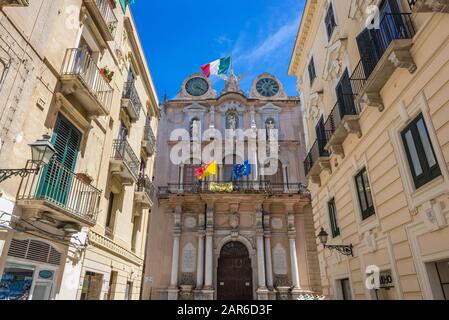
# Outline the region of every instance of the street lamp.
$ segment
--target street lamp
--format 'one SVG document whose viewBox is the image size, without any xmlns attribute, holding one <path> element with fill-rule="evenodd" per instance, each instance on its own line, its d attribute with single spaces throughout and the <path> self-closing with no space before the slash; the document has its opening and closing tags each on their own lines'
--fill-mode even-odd
<svg viewBox="0 0 449 320">
<path fill-rule="evenodd" d="M 354 256 L 353 253 L 353 246 L 352 244 L 348 245 L 327 245 L 328 237 L 329 236 L 327 232 L 322 227 L 321 230 L 318 236 L 319 239 L 321 244 L 323 244 L 324 248 L 327 248 L 331 250 L 336 250 L 342 254 L 348 256 Z"/>
<path fill-rule="evenodd" d="M 31 149 L 31 155 L 32 157 L 30 161 L 34 164 L 36 164 L 36 169 L 31 169 L 27 167 L 20 169 L 0 169 L 0 183 L 3 182 L 13 176 L 25 177 L 32 174 L 38 174 L 42 166 L 43 165 L 47 165 L 51 160 L 55 154 L 56 150 L 54 146 L 50 141 L 50 136 L 44 134 L 43 137 L 35 142 L 29 145 Z"/>
</svg>

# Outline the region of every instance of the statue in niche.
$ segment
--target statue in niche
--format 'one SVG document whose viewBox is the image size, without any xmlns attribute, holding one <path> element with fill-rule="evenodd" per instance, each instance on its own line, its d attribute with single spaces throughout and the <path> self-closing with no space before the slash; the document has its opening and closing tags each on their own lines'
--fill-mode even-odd
<svg viewBox="0 0 449 320">
<path fill-rule="evenodd" d="M 236 113 L 232 112 L 227 115 L 226 122 L 226 129 L 232 130 L 236 130 L 238 127 L 238 117 Z"/>
<path fill-rule="evenodd" d="M 277 140 L 277 130 L 275 122 L 272 118 L 270 118 L 266 121 L 266 125 L 267 137 L 269 141 L 273 141 Z"/>
</svg>

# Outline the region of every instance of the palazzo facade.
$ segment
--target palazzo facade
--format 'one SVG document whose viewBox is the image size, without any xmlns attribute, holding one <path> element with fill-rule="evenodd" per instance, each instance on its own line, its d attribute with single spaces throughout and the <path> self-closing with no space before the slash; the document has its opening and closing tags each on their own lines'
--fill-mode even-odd
<svg viewBox="0 0 449 320">
<path fill-rule="evenodd" d="M 231 72 L 222 92 L 218 94 L 214 91 L 210 80 L 201 74 L 194 74 L 186 79 L 178 96 L 174 99 L 163 104 L 157 147 L 155 184 L 158 188 L 158 201 L 154 206 L 151 214 L 143 294 L 143 299 L 196 300 L 213 300 L 293 299 L 306 292 L 320 292 L 320 280 L 309 191 L 302 183 L 305 179 L 300 159 L 305 156 L 299 98 L 286 97 L 280 81 L 270 74 L 264 74 L 256 78 L 249 94 L 245 94 L 239 87 L 239 79 Z M 218 164 L 218 174 L 199 183 L 195 175 L 195 170 L 204 159 L 188 159 L 176 165 L 169 156 L 180 142 L 174 130 L 184 129 L 189 132 L 190 140 L 194 141 L 194 129 L 199 127 L 203 133 L 209 129 L 215 129 L 228 139 L 228 130 L 241 130 L 277 129 L 279 138 L 278 150 L 269 156 L 278 159 L 277 172 L 272 175 L 263 175 L 265 164 L 258 163 L 248 151 L 239 154 L 236 150 L 223 152 L 219 159 L 215 152 L 214 157 Z M 241 164 L 248 159 L 252 168 L 250 176 L 237 181 L 233 178 L 232 169 L 235 164 Z M 218 140 L 201 138 L 200 143 L 204 149 Z M 244 140 L 243 144 L 247 146 L 258 135 L 254 134 Z"/>
</svg>

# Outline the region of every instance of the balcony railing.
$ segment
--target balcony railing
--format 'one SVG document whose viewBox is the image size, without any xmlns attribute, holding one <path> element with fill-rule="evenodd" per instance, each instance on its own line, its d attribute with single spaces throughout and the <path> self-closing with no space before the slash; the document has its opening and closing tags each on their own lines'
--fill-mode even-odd
<svg viewBox="0 0 449 320">
<path fill-rule="evenodd" d="M 344 94 L 341 101 L 337 102 L 329 115 L 327 120 L 325 124 L 326 137 L 327 141 L 330 141 L 336 130 L 339 126 L 345 116 L 350 115 L 359 115 L 359 110 L 358 105 L 355 96 L 352 94 Z"/>
<path fill-rule="evenodd" d="M 97 217 L 99 203 L 101 195 L 101 191 L 77 177 L 76 174 L 69 170 L 57 161 L 54 160 L 41 168 L 38 175 L 32 175 L 22 178 L 17 197 L 18 200 L 34 201 L 45 201 L 65 212 L 75 217 L 95 222 Z"/>
<path fill-rule="evenodd" d="M 136 89 L 134 81 L 130 81 L 125 83 L 124 87 L 123 96 L 124 99 L 128 99 L 131 102 L 129 108 L 130 106 L 131 110 L 128 110 L 130 116 L 133 120 L 137 120 L 139 118 L 141 107 L 142 109 L 142 104 Z"/>
<path fill-rule="evenodd" d="M 151 155 L 155 153 L 156 149 L 156 139 L 152 129 L 151 125 L 147 124 L 144 129 L 144 142 L 145 140 L 147 152 Z"/>
<path fill-rule="evenodd" d="M 113 96 L 113 88 L 105 78 L 101 74 L 100 69 L 90 55 L 87 49 L 83 48 L 72 48 L 67 50 L 65 56 L 61 74 L 64 76 L 74 76 L 78 77 L 90 94 L 94 96 L 95 98 L 109 114 L 109 111 Z"/>
<path fill-rule="evenodd" d="M 112 37 L 115 37 L 116 31 L 118 24 L 118 20 L 115 15 L 111 6 L 111 0 L 95 0 L 95 3 L 103 18 Z"/>
<path fill-rule="evenodd" d="M 447 0 L 408 0 L 409 5 L 412 12 L 443 12 L 448 13 L 449 11 L 449 1 Z"/>
<path fill-rule="evenodd" d="M 380 29 L 373 29 L 372 32 L 374 45 L 376 49 L 369 52 L 362 57 L 351 76 L 351 82 L 354 94 L 359 94 L 363 89 L 367 80 L 373 72 L 382 56 L 387 50 L 389 46 L 394 40 L 407 39 L 413 38 L 415 32 L 410 13 L 386 13 L 380 23 Z"/>
<path fill-rule="evenodd" d="M 316 140 L 306 157 L 305 161 L 304 162 L 304 168 L 306 176 L 310 173 L 311 170 L 314 165 L 318 160 L 321 157 L 329 157 L 329 153 L 328 151 L 324 149 L 324 147 L 327 143 L 327 139 L 319 139 L 321 140 Z M 327 131 L 326 133 L 326 137 L 328 135 Z"/>
<path fill-rule="evenodd" d="M 29 0 L 0 0 L 0 7 L 6 6 L 21 7 L 25 6 L 29 6 Z"/>
<path fill-rule="evenodd" d="M 153 201 L 155 196 L 155 192 L 156 192 L 153 182 L 150 180 L 148 176 L 141 176 L 139 179 L 137 184 L 136 185 L 136 192 L 145 192 L 148 197 Z"/>
<path fill-rule="evenodd" d="M 128 142 L 127 140 L 114 140 L 113 144 L 112 157 L 113 160 L 118 160 L 123 161 L 126 166 L 135 178 L 136 179 L 139 177 L 140 163 L 139 159 Z"/>
<path fill-rule="evenodd" d="M 298 183 L 275 183 L 273 184 L 269 181 L 262 180 L 260 181 L 228 181 L 208 182 L 186 183 L 181 184 L 175 183 L 168 184 L 168 186 L 159 188 L 159 198 L 166 198 L 171 194 L 177 194 L 181 193 L 186 194 L 224 193 L 241 194 L 277 194 L 287 193 L 295 192 L 304 196 L 310 196 L 310 193 L 305 185 Z M 222 191 L 213 190 L 212 184 L 227 185 L 233 185 L 230 189 L 226 188 Z"/>
</svg>

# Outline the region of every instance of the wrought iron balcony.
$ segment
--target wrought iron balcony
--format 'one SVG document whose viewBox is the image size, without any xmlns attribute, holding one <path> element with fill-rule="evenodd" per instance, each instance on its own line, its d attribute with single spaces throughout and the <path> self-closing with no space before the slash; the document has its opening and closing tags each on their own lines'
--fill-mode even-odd
<svg viewBox="0 0 449 320">
<path fill-rule="evenodd" d="M 323 170 L 331 171 L 330 159 L 329 158 L 330 155 L 328 151 L 323 148 L 327 143 L 327 139 L 319 139 L 321 140 L 316 140 L 309 152 L 304 161 L 304 167 L 305 173 L 308 178 L 311 178 L 313 183 L 320 184 L 320 175 Z M 328 135 L 328 133 L 325 134 Z"/>
<path fill-rule="evenodd" d="M 81 179 L 73 172 L 65 167 L 57 161 L 53 160 L 48 164 L 42 167 L 37 175 L 33 175 L 22 178 L 17 196 L 18 204 L 23 207 L 25 212 L 29 212 L 34 218 L 38 218 L 42 213 L 50 214 L 53 219 L 57 221 L 68 222 L 74 222 L 82 227 L 95 225 L 101 195 L 101 191 Z M 36 166 L 31 163 L 30 166 Z"/>
<path fill-rule="evenodd" d="M 409 5 L 412 12 L 440 12 L 449 13 L 449 0 L 408 0 Z"/>
<path fill-rule="evenodd" d="M 150 156 L 154 155 L 154 154 L 156 150 L 156 139 L 152 128 L 150 124 L 145 125 L 144 133 L 144 137 L 142 143 L 142 145 L 145 149 L 148 155 Z"/>
<path fill-rule="evenodd" d="M 354 95 L 350 94 L 344 94 L 336 104 L 329 115 L 325 124 L 326 138 L 327 142 L 325 149 L 332 153 L 344 156 L 343 143 L 349 134 L 353 133 L 361 137 L 361 131 L 359 123 L 359 108 Z"/>
<path fill-rule="evenodd" d="M 122 185 L 131 185 L 138 181 L 140 167 L 140 163 L 139 159 L 128 142 L 127 140 L 114 140 L 111 158 L 111 164 L 110 169 L 113 176 L 118 178 Z"/>
<path fill-rule="evenodd" d="M 132 122 L 136 122 L 140 117 L 140 113 L 142 106 L 142 104 L 136 89 L 134 81 L 130 81 L 125 83 L 122 100 L 122 106 L 127 112 Z"/>
<path fill-rule="evenodd" d="M 111 0 L 84 0 L 85 5 L 89 11 L 93 19 L 98 30 L 105 41 L 113 41 L 115 37 L 118 24 L 118 20 L 115 14 L 111 5 Z"/>
<path fill-rule="evenodd" d="M 156 191 L 153 183 L 148 176 L 140 176 L 137 185 L 136 183 L 135 196 L 135 201 L 140 204 L 144 208 L 151 208 L 151 205 L 152 207 L 155 196 L 155 191 Z"/>
<path fill-rule="evenodd" d="M 178 195 L 179 194 L 264 194 L 268 195 L 283 194 L 299 194 L 306 197 L 310 197 L 310 193 L 305 185 L 298 183 L 275 183 L 273 184 L 269 181 L 261 180 L 259 181 L 225 181 L 209 182 L 185 183 L 181 184 L 177 183 L 172 183 L 165 187 L 160 187 L 158 195 L 159 199 L 168 199 L 170 194 Z"/>
<path fill-rule="evenodd" d="M 109 114 L 113 95 L 113 88 L 101 73 L 99 68 L 90 55 L 87 49 L 83 48 L 73 48 L 67 50 L 65 56 L 61 74 L 62 92 L 67 95 L 70 95 L 77 99 L 87 112 L 89 116 L 104 116 Z"/>
<path fill-rule="evenodd" d="M 406 68 L 412 73 L 416 71 L 416 66 L 411 55 L 410 50 L 412 43 L 412 39 L 415 33 L 414 27 L 409 13 L 387 13 L 380 22 L 380 29 L 364 30 L 370 35 L 371 41 L 368 43 L 359 42 L 359 51 L 364 53 L 350 78 L 354 94 L 356 94 L 360 102 L 366 102 L 369 106 L 378 107 L 381 111 L 384 109 L 383 102 L 380 96 L 380 92 L 383 87 L 397 68 Z"/>
</svg>

